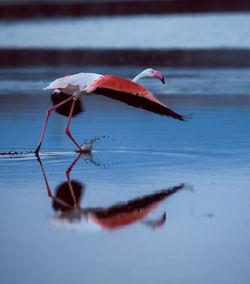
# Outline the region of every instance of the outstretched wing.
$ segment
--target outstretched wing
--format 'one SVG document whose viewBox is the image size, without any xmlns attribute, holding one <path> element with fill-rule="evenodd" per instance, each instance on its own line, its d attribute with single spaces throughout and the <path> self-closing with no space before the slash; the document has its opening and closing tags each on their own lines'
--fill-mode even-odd
<svg viewBox="0 0 250 284">
<path fill-rule="evenodd" d="M 94 93 L 99 95 L 103 95 L 110 98 L 123 102 L 129 105 L 159 114 L 169 116 L 183 121 L 186 119 L 181 115 L 176 113 L 169 108 L 163 103 L 159 100 L 151 93 L 147 89 L 140 85 L 131 81 L 116 76 L 110 75 L 106 75 L 101 77 L 86 89 L 86 93 Z"/>
</svg>

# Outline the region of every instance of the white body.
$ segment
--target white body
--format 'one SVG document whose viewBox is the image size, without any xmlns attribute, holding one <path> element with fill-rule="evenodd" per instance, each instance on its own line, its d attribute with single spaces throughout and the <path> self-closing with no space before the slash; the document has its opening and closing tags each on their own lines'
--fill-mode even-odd
<svg viewBox="0 0 250 284">
<path fill-rule="evenodd" d="M 91 73 L 85 73 L 81 72 L 73 75 L 69 75 L 61 78 L 59 78 L 49 84 L 50 85 L 43 89 L 45 90 L 50 89 L 58 89 L 59 91 L 63 90 L 63 93 L 70 95 L 74 95 L 76 99 L 77 98 L 81 95 L 85 93 L 84 89 L 90 86 L 91 84 L 102 76 L 101 74 Z"/>
</svg>

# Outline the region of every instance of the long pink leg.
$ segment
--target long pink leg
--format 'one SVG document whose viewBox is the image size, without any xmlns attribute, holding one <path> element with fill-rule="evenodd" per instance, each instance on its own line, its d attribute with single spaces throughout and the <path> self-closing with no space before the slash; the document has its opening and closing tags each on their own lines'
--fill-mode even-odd
<svg viewBox="0 0 250 284">
<path fill-rule="evenodd" d="M 58 203 L 70 209 L 71 209 L 75 208 L 65 202 L 63 200 L 52 195 L 46 176 L 42 163 L 39 156 L 37 158 L 41 168 L 44 179 L 46 185 L 48 196 L 54 200 Z"/>
<path fill-rule="evenodd" d="M 74 207 L 78 206 L 77 205 L 77 200 L 75 196 L 75 195 L 71 181 L 70 177 L 70 173 L 72 169 L 75 165 L 82 155 L 81 152 L 72 164 L 66 171 L 66 175 L 68 183 L 72 198 L 74 203 Z"/>
<path fill-rule="evenodd" d="M 73 100 L 70 112 L 68 119 L 68 121 L 66 127 L 65 132 L 68 136 L 79 149 L 81 153 L 82 151 L 82 149 L 72 136 L 69 130 L 69 127 L 71 119 L 74 109 L 76 101 L 77 100 Z"/>
<path fill-rule="evenodd" d="M 39 144 L 35 151 L 35 154 L 38 155 L 43 139 L 47 125 L 49 117 L 52 111 L 64 104 L 73 99 L 74 96 L 70 96 L 69 98 L 48 109 L 47 112 L 46 119 L 44 127 L 40 140 Z"/>
</svg>

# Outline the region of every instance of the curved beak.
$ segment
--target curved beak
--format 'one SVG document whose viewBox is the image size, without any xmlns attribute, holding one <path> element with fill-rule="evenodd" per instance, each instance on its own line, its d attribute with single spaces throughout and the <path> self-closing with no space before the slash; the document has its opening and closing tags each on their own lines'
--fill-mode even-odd
<svg viewBox="0 0 250 284">
<path fill-rule="evenodd" d="M 159 71 L 153 71 L 154 77 L 155 77 L 162 81 L 163 84 L 165 84 L 165 81 L 163 76 L 161 72 Z"/>
</svg>

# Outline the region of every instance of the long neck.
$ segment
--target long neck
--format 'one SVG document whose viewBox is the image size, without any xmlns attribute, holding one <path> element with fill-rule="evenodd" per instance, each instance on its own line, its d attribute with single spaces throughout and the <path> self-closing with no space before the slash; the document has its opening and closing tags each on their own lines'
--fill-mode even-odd
<svg viewBox="0 0 250 284">
<path fill-rule="evenodd" d="M 137 75 L 137 76 L 131 81 L 136 82 L 140 79 L 145 77 L 144 73 L 143 75 L 144 71 L 143 71 Z"/>
</svg>

